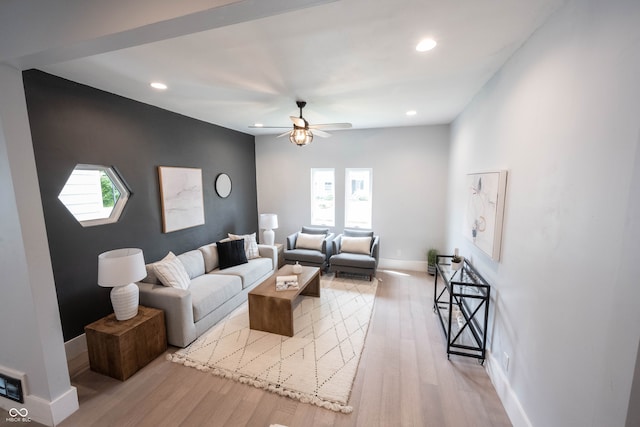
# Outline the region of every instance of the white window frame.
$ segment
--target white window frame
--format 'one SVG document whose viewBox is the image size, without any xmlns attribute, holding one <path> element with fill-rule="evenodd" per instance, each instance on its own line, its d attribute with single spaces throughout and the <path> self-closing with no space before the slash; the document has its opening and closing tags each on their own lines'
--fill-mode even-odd
<svg viewBox="0 0 640 427">
<path fill-rule="evenodd" d="M 334 168 L 311 168 L 310 179 L 310 191 L 311 213 L 311 225 L 331 226 L 330 227 L 335 226 L 335 200 L 336 176 Z M 316 194 L 315 181 L 315 177 L 316 173 L 330 173 L 332 174 L 332 178 L 331 189 L 317 190 L 325 192 L 325 197 L 330 193 L 332 205 L 327 211 L 331 210 L 331 212 L 326 212 L 329 216 L 319 215 L 318 212 L 318 202 L 317 200 L 319 195 Z"/>
<path fill-rule="evenodd" d="M 373 172 L 373 168 L 345 168 L 345 215 L 344 219 L 346 228 L 355 228 L 372 229 L 373 211 L 372 206 Z M 355 201 L 351 198 L 357 193 L 366 197 L 368 201 L 368 206 L 361 202 L 358 207 L 366 217 L 368 212 L 368 218 L 354 218 L 356 205 L 357 201 Z M 353 180 L 350 178 L 352 173 L 362 174 L 363 173 L 368 174 L 368 188 L 366 188 L 366 181 L 360 188 L 353 188 Z"/>
</svg>

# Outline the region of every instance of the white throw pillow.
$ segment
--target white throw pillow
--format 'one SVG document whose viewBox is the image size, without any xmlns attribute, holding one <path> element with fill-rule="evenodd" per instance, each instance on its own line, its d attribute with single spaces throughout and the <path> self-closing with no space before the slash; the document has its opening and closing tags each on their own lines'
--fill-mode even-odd
<svg viewBox="0 0 640 427">
<path fill-rule="evenodd" d="M 173 287 L 183 289 L 188 289 L 190 282 L 189 276 L 181 261 L 170 251 L 165 258 L 153 264 L 155 272 L 158 278 L 163 285 L 169 287 Z"/>
<path fill-rule="evenodd" d="M 297 237 L 295 247 L 297 249 L 309 249 L 321 251 L 322 249 L 323 242 L 326 236 L 323 234 L 309 234 L 300 232 Z"/>
<path fill-rule="evenodd" d="M 360 254 L 370 254 L 371 237 L 355 237 L 343 236 L 341 246 L 341 252 L 353 253 Z"/>
<path fill-rule="evenodd" d="M 233 240 L 237 240 L 244 239 L 245 254 L 248 260 L 260 257 L 257 243 L 256 238 L 256 234 L 255 232 L 251 234 L 241 235 L 237 235 L 229 233 L 228 237 Z"/>
</svg>

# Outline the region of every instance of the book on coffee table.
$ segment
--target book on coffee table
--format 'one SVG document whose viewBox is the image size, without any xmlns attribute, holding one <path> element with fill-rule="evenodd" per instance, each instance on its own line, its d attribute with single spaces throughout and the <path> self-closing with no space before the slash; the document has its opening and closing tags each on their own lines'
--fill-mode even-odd
<svg viewBox="0 0 640 427">
<path fill-rule="evenodd" d="M 299 289 L 298 279 L 296 275 L 289 275 L 285 276 L 280 276 L 276 277 L 276 291 L 296 290 Z"/>
</svg>

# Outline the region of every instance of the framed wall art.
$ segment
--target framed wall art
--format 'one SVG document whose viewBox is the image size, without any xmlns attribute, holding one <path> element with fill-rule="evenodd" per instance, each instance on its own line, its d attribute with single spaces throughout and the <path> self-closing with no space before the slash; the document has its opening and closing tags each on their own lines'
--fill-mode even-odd
<svg viewBox="0 0 640 427">
<path fill-rule="evenodd" d="M 494 172 L 468 174 L 466 182 L 466 205 L 463 228 L 463 235 L 467 238 L 477 247 L 494 260 L 499 261 L 500 257 L 507 177 L 507 170 Z"/>
<path fill-rule="evenodd" d="M 205 224 L 202 176 L 202 170 L 195 168 L 167 167 L 158 167 L 163 223 L 163 232 L 166 233 Z"/>
</svg>

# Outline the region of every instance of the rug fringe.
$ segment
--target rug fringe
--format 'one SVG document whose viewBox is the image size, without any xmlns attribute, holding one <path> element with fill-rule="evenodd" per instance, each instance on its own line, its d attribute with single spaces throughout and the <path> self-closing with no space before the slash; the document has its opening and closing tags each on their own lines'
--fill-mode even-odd
<svg viewBox="0 0 640 427">
<path fill-rule="evenodd" d="M 349 414 L 353 412 L 353 407 L 349 405 L 345 405 L 320 398 L 319 397 L 281 387 L 267 381 L 256 379 L 232 372 L 219 368 L 212 368 L 206 365 L 197 363 L 183 356 L 175 354 L 168 354 L 166 357 L 169 361 L 197 369 L 203 372 L 207 372 L 217 376 L 233 380 L 286 397 L 294 399 L 306 404 L 311 404 L 345 414 Z"/>
</svg>

